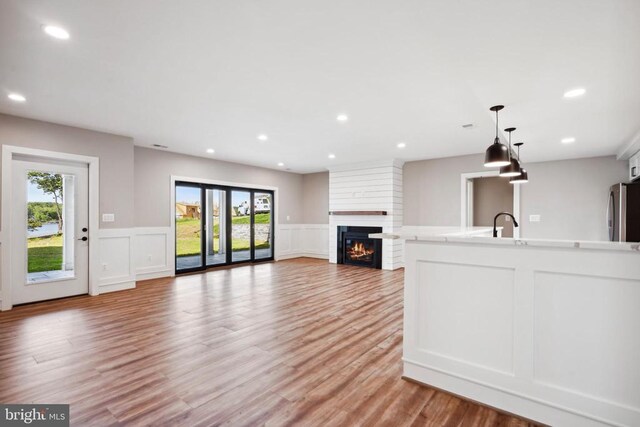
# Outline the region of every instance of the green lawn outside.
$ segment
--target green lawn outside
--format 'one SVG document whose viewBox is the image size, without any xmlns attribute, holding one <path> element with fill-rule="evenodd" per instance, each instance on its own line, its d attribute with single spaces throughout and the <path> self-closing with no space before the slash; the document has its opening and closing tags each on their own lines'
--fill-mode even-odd
<svg viewBox="0 0 640 427">
<path fill-rule="evenodd" d="M 178 257 L 196 255 L 201 253 L 200 240 L 200 234 L 201 224 L 199 219 L 187 218 L 176 219 L 176 254 Z M 232 245 L 233 251 L 247 250 L 250 249 L 250 243 L 248 239 L 232 239 Z M 270 214 L 266 213 L 264 214 L 255 214 L 255 224 L 270 224 Z M 250 216 L 232 217 L 232 224 L 250 224 Z M 214 251 L 218 252 L 219 224 L 214 223 Z M 269 248 L 270 244 L 266 242 L 256 243 L 256 249 Z"/>
<path fill-rule="evenodd" d="M 28 273 L 50 271 L 62 270 L 63 254 L 63 247 L 62 234 L 53 236 L 28 238 Z"/>
<path fill-rule="evenodd" d="M 255 224 L 270 224 L 270 213 L 263 213 L 261 214 L 255 214 Z M 246 216 L 232 217 L 232 224 L 250 224 L 250 216 Z"/>
</svg>

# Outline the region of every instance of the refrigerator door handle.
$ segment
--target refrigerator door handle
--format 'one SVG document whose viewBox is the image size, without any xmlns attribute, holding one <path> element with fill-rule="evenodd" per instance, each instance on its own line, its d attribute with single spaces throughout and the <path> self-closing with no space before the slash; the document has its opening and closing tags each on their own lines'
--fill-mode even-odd
<svg viewBox="0 0 640 427">
<path fill-rule="evenodd" d="M 613 241 L 614 237 L 615 221 L 615 213 L 614 196 L 614 192 L 610 190 L 607 206 L 607 223 L 609 235 L 609 241 Z"/>
</svg>

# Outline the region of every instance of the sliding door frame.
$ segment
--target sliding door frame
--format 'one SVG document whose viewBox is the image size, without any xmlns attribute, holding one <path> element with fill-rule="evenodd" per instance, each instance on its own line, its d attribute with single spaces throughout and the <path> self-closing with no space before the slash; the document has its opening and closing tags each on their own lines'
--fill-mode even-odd
<svg viewBox="0 0 640 427">
<path fill-rule="evenodd" d="M 276 229 L 278 225 L 276 212 L 277 208 L 278 187 L 257 186 L 250 184 L 239 184 L 191 178 L 171 176 L 171 224 L 173 245 L 169 246 L 173 248 L 172 261 L 175 274 L 181 274 L 202 271 L 212 268 L 241 264 L 267 262 L 276 260 Z M 200 221 L 200 233 L 201 249 L 200 256 L 201 266 L 177 270 L 177 247 L 175 210 L 177 186 L 186 186 L 200 189 L 200 204 L 201 208 Z M 225 217 L 226 250 L 224 263 L 208 265 L 206 251 L 206 227 L 205 214 L 209 214 L 206 210 L 206 190 L 214 190 L 225 191 L 226 213 Z M 250 196 L 250 239 L 249 244 L 250 258 L 246 260 L 232 261 L 232 219 L 233 205 L 231 196 L 233 191 L 239 191 L 248 192 Z M 271 194 L 270 214 L 271 218 L 271 257 L 255 259 L 255 192 Z"/>
<path fill-rule="evenodd" d="M 196 267 L 186 268 L 180 270 L 179 273 L 186 273 L 200 271 L 206 268 L 206 258 L 205 254 L 206 244 L 206 239 L 202 237 L 205 230 L 205 225 L 204 216 L 205 212 L 204 199 L 205 192 L 200 184 L 192 182 L 186 182 L 178 181 L 174 183 L 172 191 L 174 200 L 176 196 L 176 191 L 178 186 L 185 187 L 195 188 L 199 189 L 200 211 L 200 266 Z M 176 234 L 177 232 L 175 212 L 176 208 L 174 201 L 173 208 L 174 216 L 173 214 L 174 259 L 175 266 L 173 271 L 178 274 L 177 265 L 177 248 L 178 240 Z"/>
</svg>

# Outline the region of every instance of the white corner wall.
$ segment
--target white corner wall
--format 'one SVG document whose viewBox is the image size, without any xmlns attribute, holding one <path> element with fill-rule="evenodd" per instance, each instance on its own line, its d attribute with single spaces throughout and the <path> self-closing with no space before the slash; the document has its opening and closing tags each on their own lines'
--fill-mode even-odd
<svg viewBox="0 0 640 427">
<path fill-rule="evenodd" d="M 384 233 L 392 233 L 400 230 L 403 223 L 403 162 L 395 160 L 346 165 L 331 168 L 329 182 L 329 211 L 387 211 L 387 215 L 330 215 L 328 241 L 329 259 L 331 263 L 337 263 L 337 226 L 359 226 L 382 227 Z M 399 240 L 383 239 L 382 269 L 393 270 L 403 267 L 403 242 Z"/>
<path fill-rule="evenodd" d="M 325 259 L 329 258 L 328 248 L 329 232 L 329 224 L 288 224 L 279 226 L 276 236 L 276 260 L 280 260 L 298 257 L 309 257 Z"/>
</svg>

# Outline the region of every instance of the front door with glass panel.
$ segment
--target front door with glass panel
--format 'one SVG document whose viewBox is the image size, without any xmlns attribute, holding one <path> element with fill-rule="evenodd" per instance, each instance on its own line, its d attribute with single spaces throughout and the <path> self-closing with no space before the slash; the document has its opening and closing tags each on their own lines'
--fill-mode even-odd
<svg viewBox="0 0 640 427">
<path fill-rule="evenodd" d="M 13 305 L 18 304 L 84 294 L 88 293 L 88 246 L 88 166 L 41 163 L 13 159 L 12 193 L 11 244 L 13 248 L 11 255 L 11 276 Z"/>
<path fill-rule="evenodd" d="M 198 271 L 209 267 L 244 262 L 273 260 L 273 217 L 274 213 L 273 192 L 268 191 L 182 182 L 178 182 L 175 187 L 176 265 L 176 272 Z"/>
</svg>

